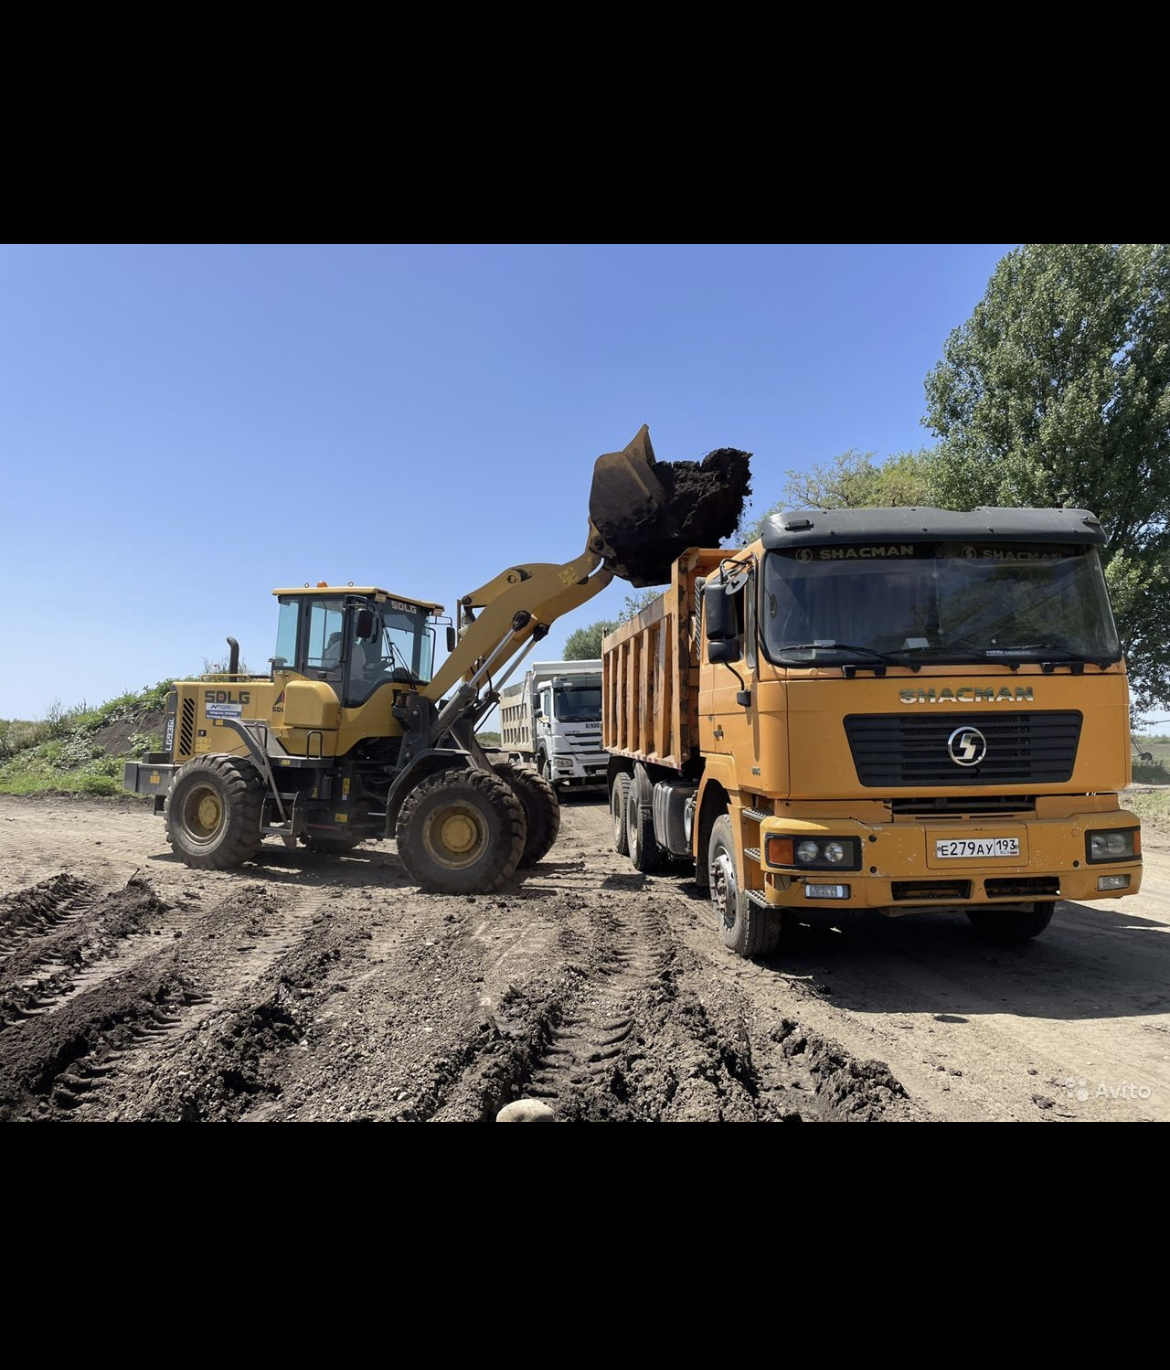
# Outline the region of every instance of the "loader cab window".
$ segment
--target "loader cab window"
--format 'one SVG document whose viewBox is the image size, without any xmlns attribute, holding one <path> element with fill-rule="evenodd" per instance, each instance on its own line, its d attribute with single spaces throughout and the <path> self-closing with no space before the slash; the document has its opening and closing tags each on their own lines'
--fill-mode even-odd
<svg viewBox="0 0 1170 1370">
<path fill-rule="evenodd" d="M 299 599 L 285 598 L 280 600 L 278 632 L 273 664 L 273 669 L 295 668 L 297 659 L 297 641 L 300 616 L 300 606 Z"/>
<path fill-rule="evenodd" d="M 310 601 L 306 607 L 306 638 L 304 668 L 315 675 L 326 673 L 330 679 L 339 678 L 344 654 L 345 632 L 345 614 L 343 601 L 337 598 Z"/>
<path fill-rule="evenodd" d="M 435 630 L 428 625 L 426 611 L 371 603 L 366 606 L 375 612 L 375 630 L 369 639 L 357 638 L 355 629 L 358 605 L 351 609 L 350 632 L 355 634 L 351 646 L 344 702 L 348 708 L 363 704 L 380 687 L 389 683 L 414 689 L 428 683 L 432 677 L 435 646 Z"/>
</svg>

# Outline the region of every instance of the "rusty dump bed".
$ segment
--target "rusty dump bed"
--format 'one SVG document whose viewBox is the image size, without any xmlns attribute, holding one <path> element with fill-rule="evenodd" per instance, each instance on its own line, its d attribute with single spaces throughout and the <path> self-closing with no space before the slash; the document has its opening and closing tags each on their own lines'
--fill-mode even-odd
<svg viewBox="0 0 1170 1370">
<path fill-rule="evenodd" d="M 698 752 L 698 655 L 694 638 L 695 580 L 713 572 L 727 553 L 716 550 L 691 550 L 673 566 L 671 587 L 645 610 L 604 639 L 602 650 L 602 745 L 613 754 L 681 770 Z"/>
</svg>

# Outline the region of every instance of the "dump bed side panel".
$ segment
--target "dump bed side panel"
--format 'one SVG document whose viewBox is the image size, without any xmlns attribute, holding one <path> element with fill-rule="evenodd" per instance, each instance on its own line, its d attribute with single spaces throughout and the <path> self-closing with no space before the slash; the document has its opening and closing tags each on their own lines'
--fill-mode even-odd
<svg viewBox="0 0 1170 1370">
<path fill-rule="evenodd" d="M 697 748 L 698 662 L 694 630 L 695 581 L 717 566 L 721 555 L 718 551 L 691 551 L 673 565 L 671 586 L 651 605 L 604 640 L 602 650 L 602 744 L 611 754 L 679 770 L 690 761 Z"/>
</svg>

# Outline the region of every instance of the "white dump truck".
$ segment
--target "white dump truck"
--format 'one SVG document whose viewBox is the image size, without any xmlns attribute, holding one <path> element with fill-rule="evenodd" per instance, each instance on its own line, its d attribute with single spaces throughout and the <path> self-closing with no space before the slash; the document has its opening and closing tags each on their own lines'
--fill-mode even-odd
<svg viewBox="0 0 1170 1370">
<path fill-rule="evenodd" d="M 522 681 L 502 690 L 499 705 L 502 750 L 513 760 L 535 765 L 540 774 L 556 786 L 604 785 L 609 757 L 601 745 L 601 659 L 534 663 Z"/>
</svg>

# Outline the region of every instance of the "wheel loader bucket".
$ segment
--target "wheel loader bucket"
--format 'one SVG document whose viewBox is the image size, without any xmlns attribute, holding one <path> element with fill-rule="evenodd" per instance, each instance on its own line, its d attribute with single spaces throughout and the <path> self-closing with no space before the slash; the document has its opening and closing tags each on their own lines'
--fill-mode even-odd
<svg viewBox="0 0 1170 1370">
<path fill-rule="evenodd" d="M 749 453 L 727 447 L 711 452 L 700 462 L 657 462 L 645 424 L 623 451 L 601 455 L 595 465 L 590 498 L 590 518 L 599 540 L 594 544 L 613 573 L 639 588 L 668 583 L 671 563 L 689 547 L 716 547 L 736 529 L 750 488 Z"/>
</svg>

